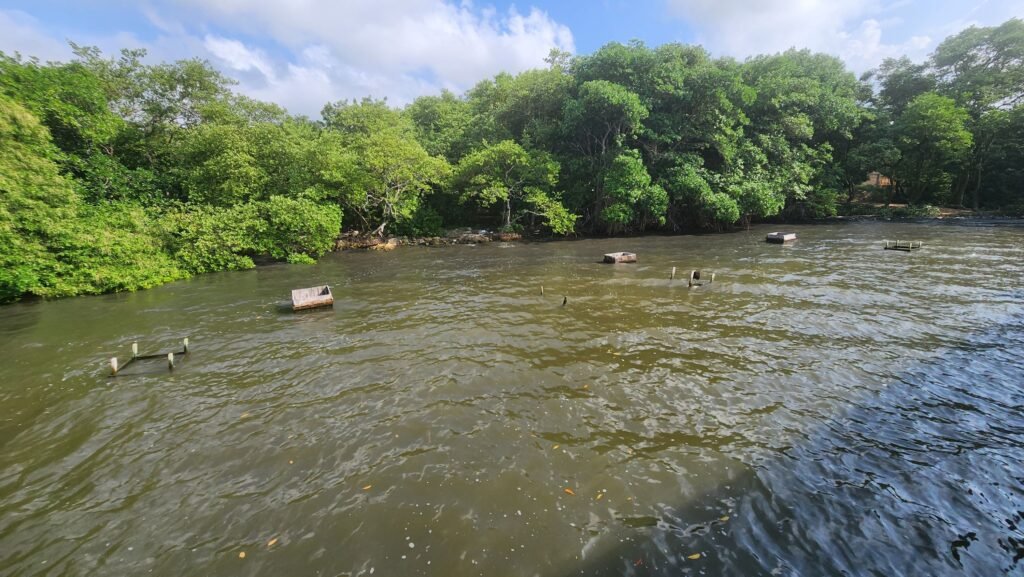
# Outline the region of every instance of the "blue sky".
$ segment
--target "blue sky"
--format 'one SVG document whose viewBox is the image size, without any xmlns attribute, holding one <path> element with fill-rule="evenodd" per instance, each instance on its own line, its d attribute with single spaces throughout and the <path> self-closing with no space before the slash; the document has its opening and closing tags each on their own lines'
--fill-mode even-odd
<svg viewBox="0 0 1024 577">
<path fill-rule="evenodd" d="M 40 1 L 0 0 L 0 51 L 60 61 L 71 56 L 66 40 L 96 46 L 113 55 L 122 47 L 146 47 L 152 61 L 201 57 L 240 82 L 238 90 L 259 99 L 277 102 L 293 112 L 317 116 L 324 102 L 373 95 L 398 105 L 445 88 L 461 93 L 482 79 L 503 71 L 515 72 L 543 65 L 543 58 L 553 46 L 576 53 L 591 53 L 606 42 L 639 39 L 653 46 L 672 41 L 702 45 L 717 56 L 747 57 L 797 46 L 841 56 L 857 74 L 876 66 L 884 57 L 906 55 L 916 60 L 924 59 L 942 39 L 970 25 L 994 26 L 1012 17 L 1024 17 L 1024 0 L 607 0 L 585 1 L 353 0 L 175 0 Z"/>
</svg>

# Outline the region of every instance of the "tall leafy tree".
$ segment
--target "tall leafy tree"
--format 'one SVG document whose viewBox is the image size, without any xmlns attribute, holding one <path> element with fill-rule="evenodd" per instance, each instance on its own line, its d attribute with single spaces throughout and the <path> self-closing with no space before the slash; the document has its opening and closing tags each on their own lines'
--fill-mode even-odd
<svg viewBox="0 0 1024 577">
<path fill-rule="evenodd" d="M 972 136 L 966 127 L 969 117 L 967 111 L 957 106 L 952 99 L 932 92 L 923 94 L 912 100 L 896 123 L 897 145 L 902 155 L 896 169 L 896 175 L 906 193 L 909 202 L 914 203 L 924 201 L 941 202 L 949 192 L 952 179 L 951 172 L 970 151 Z"/>
<path fill-rule="evenodd" d="M 601 214 L 602 220 L 608 223 L 611 233 L 629 229 L 635 223 L 642 232 L 648 224 L 664 224 L 668 201 L 668 195 L 662 187 L 652 183 L 639 151 L 628 149 L 618 155 L 612 162 L 605 176 L 604 190 L 608 196 L 608 201 Z"/>
<path fill-rule="evenodd" d="M 450 165 L 442 158 L 430 156 L 415 138 L 415 126 L 408 117 L 389 107 L 384 102 L 367 99 L 361 102 L 328 104 L 323 111 L 324 121 L 328 128 L 339 132 L 341 143 L 350 154 L 354 162 L 343 186 L 341 201 L 346 213 L 356 216 L 365 230 L 372 229 L 375 234 L 383 234 L 388 226 L 399 225 L 412 221 L 420 207 L 423 197 L 433 191 L 434 186 L 442 184 L 450 172 Z"/>
<path fill-rule="evenodd" d="M 549 154 L 538 152 L 530 153 L 514 141 L 506 140 L 479 150 L 464 157 L 455 169 L 453 184 L 461 193 L 464 199 L 472 200 L 483 206 L 502 205 L 502 226 L 509 231 L 517 221 L 524 216 L 542 217 L 553 232 L 560 234 L 571 232 L 575 219 L 561 204 L 555 191 L 559 167 Z"/>
<path fill-rule="evenodd" d="M 982 190 L 988 161 L 1002 140 L 1014 137 L 1007 129 L 1011 126 L 1007 112 L 1024 104 L 1024 21 L 1014 18 L 996 27 L 971 27 L 941 42 L 930 59 L 939 81 L 938 90 L 952 98 L 971 115 L 969 127 L 973 134 L 973 144 L 970 154 L 964 157 L 954 195 L 962 202 L 967 188 L 972 187 L 972 202 L 975 209 L 980 207 Z"/>
<path fill-rule="evenodd" d="M 575 197 L 575 205 L 583 209 L 583 219 L 591 228 L 608 224 L 602 217 L 603 211 L 610 201 L 604 189 L 606 172 L 620 152 L 632 141 L 642 128 L 642 121 L 650 114 L 637 95 L 621 85 L 605 80 L 589 80 L 579 86 L 577 96 L 566 104 L 562 126 L 566 134 L 567 175 L 574 185 L 570 190 Z"/>
<path fill-rule="evenodd" d="M 466 139 L 466 132 L 472 120 L 470 104 L 445 89 L 439 96 L 422 96 L 413 101 L 404 111 L 415 127 L 417 140 L 431 156 L 445 157 L 449 162 L 456 162 L 467 152 Z"/>
</svg>

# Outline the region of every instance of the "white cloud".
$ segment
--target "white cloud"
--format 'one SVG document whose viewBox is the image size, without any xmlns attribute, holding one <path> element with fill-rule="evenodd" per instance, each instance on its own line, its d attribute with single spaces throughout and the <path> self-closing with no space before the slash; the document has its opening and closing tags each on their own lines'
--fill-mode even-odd
<svg viewBox="0 0 1024 577">
<path fill-rule="evenodd" d="M 898 27 L 907 28 L 902 18 L 892 15 L 895 11 L 907 8 L 912 3 L 905 0 L 885 4 L 880 0 L 761 0 L 755 3 L 744 0 L 667 0 L 672 14 L 697 26 L 704 31 L 701 40 L 712 51 L 740 57 L 782 51 L 792 47 L 813 49 L 841 57 L 853 71 L 862 72 L 877 65 L 885 57 L 907 55 L 915 59 L 922 59 L 933 46 L 933 39 L 925 33 L 915 35 L 904 41 L 894 42 L 886 38 L 888 30 Z"/>
<path fill-rule="evenodd" d="M 12 10 L 0 10 L 0 50 L 12 56 L 17 52 L 24 57 L 38 57 L 41 61 L 58 60 L 65 60 L 72 56 L 72 51 L 66 42 L 53 38 L 42 30 L 37 20 L 23 12 Z"/>
<path fill-rule="evenodd" d="M 862 22 L 857 30 L 851 33 L 841 31 L 836 34 L 840 43 L 831 50 L 827 46 L 824 50 L 841 56 L 849 67 L 855 71 L 862 72 L 878 65 L 884 58 L 906 56 L 919 61 L 933 44 L 933 40 L 928 36 L 914 36 L 902 43 L 894 44 L 883 42 L 883 27 L 877 20 L 869 19 Z"/>
<path fill-rule="evenodd" d="M 291 111 L 316 117 L 326 102 L 371 96 L 400 106 L 423 94 L 436 93 L 445 88 L 460 92 L 501 71 L 516 72 L 541 65 L 552 47 L 574 52 L 574 38 L 569 29 L 534 7 L 522 12 L 513 7 L 505 11 L 477 7 L 467 0 L 302 0 L 151 0 L 136 8 L 154 33 L 141 40 L 131 31 L 114 32 L 101 37 L 87 33 L 72 38 L 80 43 L 98 46 L 111 56 L 123 47 L 146 48 L 151 62 L 203 57 L 240 82 L 236 89 L 252 97 L 277 103 Z M 66 43 L 42 23 L 21 12 L 0 9 L 0 50 L 37 56 L 42 59 L 67 60 L 72 54 Z"/>
<path fill-rule="evenodd" d="M 204 39 L 204 47 L 214 56 L 223 62 L 233 70 L 244 72 L 252 70 L 258 71 L 269 81 L 275 81 L 275 75 L 272 65 L 260 51 L 248 48 L 242 42 L 207 34 Z"/>
<path fill-rule="evenodd" d="M 222 36 L 206 34 L 203 46 L 215 61 L 237 72 L 259 71 L 261 82 L 243 76 L 240 89 L 256 97 L 274 95 L 274 100 L 293 111 L 315 115 L 326 101 L 366 96 L 387 97 L 392 104 L 405 104 L 417 96 L 447 88 L 460 91 L 501 71 L 516 72 L 544 65 L 543 59 L 552 48 L 574 51 L 572 32 L 535 7 L 523 14 L 513 7 L 502 13 L 489 9 L 478 9 L 468 2 L 456 4 L 443 0 L 351 0 L 344 2 L 309 0 L 287 3 L 271 0 L 182 0 L 162 5 L 161 10 L 204 14 L 209 23 L 231 33 L 270 39 L 279 50 L 273 58 L 256 47 Z M 314 105 L 311 94 L 325 97 Z M 154 13 L 150 20 L 165 21 Z"/>
<path fill-rule="evenodd" d="M 365 96 L 386 97 L 397 94 L 413 96 L 439 91 L 436 85 L 409 75 L 390 75 L 375 73 L 339 62 L 323 46 L 308 46 L 297 56 L 296 60 L 275 64 L 260 50 L 247 46 L 243 42 L 207 34 L 203 44 L 215 63 L 227 68 L 230 75 L 239 79 L 238 91 L 257 99 L 277 103 L 287 107 L 290 111 L 315 117 L 326 103 L 347 98 L 357 98 Z"/>
</svg>

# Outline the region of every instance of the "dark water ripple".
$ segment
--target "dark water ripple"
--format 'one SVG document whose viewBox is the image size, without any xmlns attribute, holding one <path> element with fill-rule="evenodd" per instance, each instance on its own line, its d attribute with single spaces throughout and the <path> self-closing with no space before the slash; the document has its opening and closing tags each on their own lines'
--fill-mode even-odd
<svg viewBox="0 0 1024 577">
<path fill-rule="evenodd" d="M 799 243 L 780 247 L 762 243 L 766 228 L 730 235 L 401 250 L 389 254 L 336 254 L 313 267 L 279 266 L 203 277 L 136 294 L 15 305 L 0 309 L 0 344 L 8 354 L 0 369 L 0 575 L 680 575 L 1024 575 L 1024 288 L 1024 229 L 864 224 L 797 228 Z M 138 338 L 145 352 L 173 349 L 188 334 L 194 349 L 170 375 L 159 361 L 135 364 L 118 379 L 106 379 L 103 362 Z M 334 310 L 294 315 L 280 306 L 290 288 L 329 281 L 338 297 Z M 684 279 L 691 267 L 716 272 L 716 283 L 692 290 L 667 278 L 673 265 Z M 636 266 L 598 266 L 599 254 L 624 248 L 642 255 Z M 879 250 L 884 238 L 924 240 L 926 249 L 909 254 Z"/>
</svg>

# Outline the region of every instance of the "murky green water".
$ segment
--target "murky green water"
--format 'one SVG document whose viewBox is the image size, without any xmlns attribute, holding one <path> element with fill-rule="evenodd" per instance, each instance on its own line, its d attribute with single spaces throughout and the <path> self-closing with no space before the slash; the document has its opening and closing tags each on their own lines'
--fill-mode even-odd
<svg viewBox="0 0 1024 577">
<path fill-rule="evenodd" d="M 331 255 L 316 266 L 278 266 L 207 276 L 139 293 L 0 307 L 0 575 L 543 575 L 992 575 L 1024 572 L 1024 257 L 1024 229 L 897 224 L 792 227 L 801 237 L 793 246 L 767 245 L 764 227 L 738 234 L 439 248 Z M 143 353 L 175 350 L 187 335 L 193 350 L 171 375 L 161 361 L 134 364 L 115 380 L 107 377 L 106 358 L 129 355 L 129 343 L 138 339 Z M 334 309 L 295 314 L 279 307 L 291 288 L 330 283 L 337 297 Z M 716 272 L 715 284 L 687 290 L 685 276 L 692 267 Z M 884 238 L 923 240 L 924 249 L 910 253 L 881 250 Z M 602 252 L 637 251 L 637 265 L 598 265 Z M 683 281 L 667 280 L 674 265 Z"/>
</svg>

